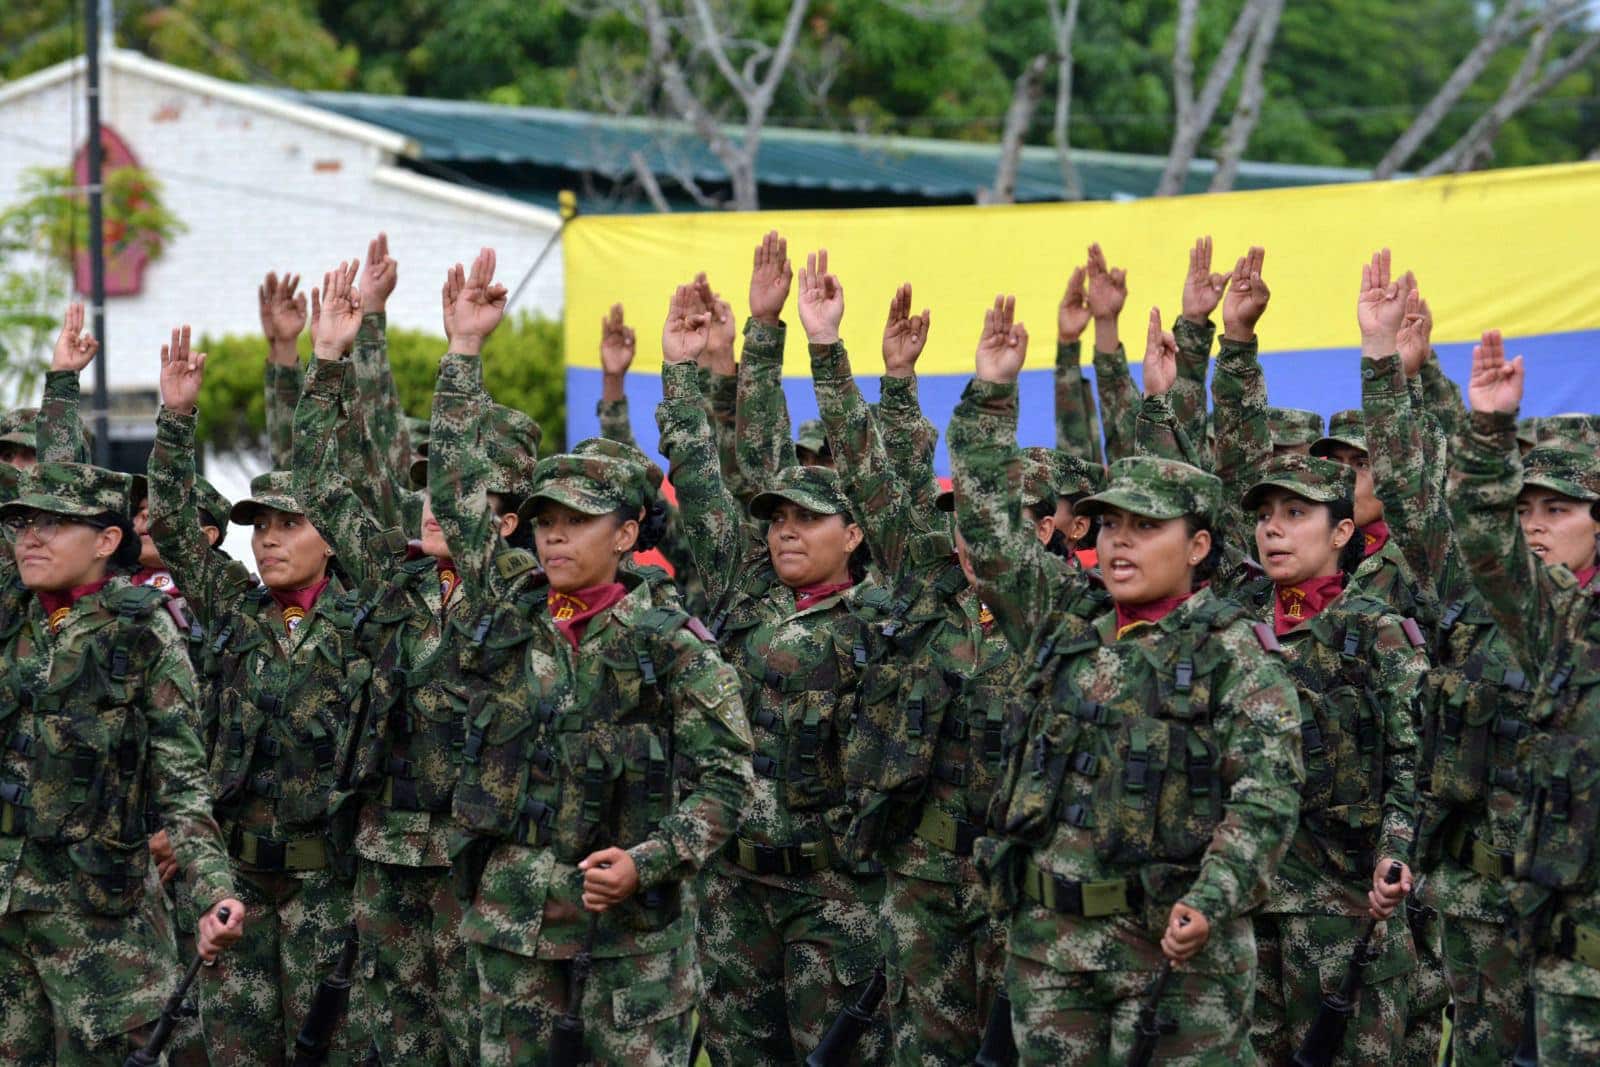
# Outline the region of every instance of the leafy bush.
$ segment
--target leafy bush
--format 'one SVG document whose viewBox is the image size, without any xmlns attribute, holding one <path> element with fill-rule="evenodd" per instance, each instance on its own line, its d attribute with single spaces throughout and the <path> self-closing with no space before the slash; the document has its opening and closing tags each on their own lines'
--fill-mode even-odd
<svg viewBox="0 0 1600 1067">
<path fill-rule="evenodd" d="M 561 321 L 525 313 L 509 319 L 493 334 L 484 351 L 486 387 L 495 400 L 533 416 L 545 430 L 541 454 L 561 450 L 565 426 L 565 387 Z M 222 449 L 265 447 L 265 403 L 262 384 L 268 344 L 263 336 L 203 337 L 198 347 L 209 355 L 200 401 L 199 439 Z M 432 392 L 446 339 L 422 330 L 390 329 L 388 333 L 388 355 L 402 403 L 408 415 L 426 418 L 431 410 Z"/>
</svg>

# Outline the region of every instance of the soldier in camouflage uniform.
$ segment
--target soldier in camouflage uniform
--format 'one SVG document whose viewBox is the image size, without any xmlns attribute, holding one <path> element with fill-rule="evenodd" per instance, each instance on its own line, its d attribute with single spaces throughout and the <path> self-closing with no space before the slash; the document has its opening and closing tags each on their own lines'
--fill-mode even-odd
<svg viewBox="0 0 1600 1067">
<path fill-rule="evenodd" d="M 342 733 L 365 688 L 371 668 L 357 652 L 352 635 L 354 605 L 326 567 L 333 552 L 306 519 L 288 471 L 261 475 L 251 483 L 252 497 L 235 505 L 231 519 L 254 527 L 252 546 L 264 585 L 204 540 L 192 490 L 195 410 L 203 371 L 204 355 L 191 352 L 187 327 L 163 347 L 161 411 L 149 467 L 152 537 L 210 638 L 206 654 L 217 658 L 218 715 L 211 765 L 216 804 L 241 897 L 259 916 L 237 951 L 205 977 L 200 1004 L 211 1058 L 229 1064 L 281 1064 L 287 1059 L 318 982 L 331 971 L 350 930 L 350 856 L 338 854 L 330 838 L 329 806 Z M 331 1063 L 354 1063 L 369 1043 L 354 1010 L 336 1035 Z"/>
<path fill-rule="evenodd" d="M 1309 454 L 1310 446 L 1324 436 L 1324 421 L 1319 413 L 1301 409 L 1270 407 L 1266 411 L 1274 455 L 1289 452 Z"/>
<path fill-rule="evenodd" d="M 32 466 L 37 460 L 35 428 L 39 411 L 35 408 L 19 408 L 6 412 L 0 419 L 0 464 L 20 469 Z"/>
<path fill-rule="evenodd" d="M 834 460 L 822 419 L 804 420 L 799 426 L 796 433 L 795 448 L 797 459 L 802 465 L 832 467 L 836 466 Z"/>
<path fill-rule="evenodd" d="M 863 540 L 832 471 L 796 465 L 782 402 L 759 423 L 763 440 L 739 442 L 747 476 L 785 448 L 790 457 L 750 506 L 755 523 L 746 523 L 719 475 L 714 442 L 699 398 L 693 360 L 705 342 L 708 318 L 687 286 L 675 293 L 664 334 L 663 399 L 657 415 L 683 518 L 713 612 L 711 628 L 742 681 L 750 723 L 755 727 L 754 794 L 737 832 L 704 879 L 699 948 L 709 976 L 702 1016 L 708 1050 L 718 1061 L 758 1064 L 793 1063 L 813 1050 L 840 1009 L 854 1000 L 879 959 L 877 908 L 882 895 L 882 876 L 864 871 L 841 855 L 838 841 L 850 818 L 841 765 L 860 683 L 856 650 L 864 638 L 850 606 L 861 571 L 850 559 Z M 741 377 L 753 373 L 775 380 L 782 349 L 782 328 L 758 320 L 780 312 L 789 287 L 789 268 L 774 234 L 767 236 L 758 255 Z M 887 1029 L 878 1023 L 857 1050 L 863 1062 L 879 1062 L 887 1054 Z M 741 396 L 741 428 L 752 419 Z"/>
<path fill-rule="evenodd" d="M 218 827 L 211 817 L 209 788 L 198 738 L 194 674 L 159 592 L 132 587 L 111 568 L 128 566 L 138 553 L 128 519 L 129 476 L 79 464 L 48 462 L 30 468 L 0 513 L 7 539 L 21 566 L 5 561 L 3 581 L 9 591 L 18 580 L 29 592 L 4 598 L 0 637 L 8 670 L 0 687 L 0 966 L 0 1056 L 8 1065 L 118 1065 L 143 1043 L 178 975 L 172 929 L 163 908 L 146 903 L 160 886 L 145 843 L 147 801 L 169 831 L 183 875 L 200 906 L 199 945 L 208 957 L 239 937 L 246 911 L 235 895 Z M 232 913 L 224 929 L 214 911 L 223 905 Z"/>
<path fill-rule="evenodd" d="M 1113 462 L 1108 488 L 1079 505 L 1101 517 L 1098 556 L 1117 610 L 1090 617 L 1011 561 L 1026 557 L 1014 479 L 1016 445 L 1004 443 L 1027 341 L 1009 301 L 996 301 L 979 344 L 976 374 L 950 426 L 960 524 L 985 601 L 1026 636 L 1033 708 L 1021 742 L 1010 755 L 989 816 L 993 833 L 977 850 L 1008 928 L 1007 984 L 1021 1061 L 1030 1064 L 1121 1062 L 1129 1052 L 1136 1001 L 1146 993 L 1164 956 L 1179 961 L 1163 997 L 1164 1014 L 1179 1021 L 1179 1032 L 1161 1038 L 1155 1055 L 1163 1062 L 1206 1064 L 1249 1058 L 1245 1006 L 1255 989 L 1255 949 L 1246 912 L 1261 901 L 1295 823 L 1301 768 L 1293 737 L 1300 715 L 1292 683 L 1234 607 L 1195 583 L 1207 577 L 1221 486 L 1215 477 L 1182 463 L 1136 457 Z"/>
<path fill-rule="evenodd" d="M 1408 868 L 1413 832 L 1416 740 L 1411 717 L 1412 702 L 1427 665 L 1422 631 L 1414 622 L 1389 614 L 1387 604 L 1344 589 L 1362 557 L 1354 536 L 1354 473 L 1340 464 L 1287 452 L 1271 460 L 1241 502 L 1244 512 L 1256 515 L 1256 551 L 1266 570 L 1266 597 L 1241 589 L 1243 603 L 1262 602 L 1258 626 L 1270 625 L 1300 694 L 1300 741 L 1306 773 L 1298 826 L 1265 904 L 1254 920 L 1261 970 L 1251 1035 L 1258 1053 L 1267 1063 L 1283 1063 L 1306 1038 L 1328 982 L 1340 977 L 1370 914 L 1387 919 L 1412 883 Z M 1336 1062 L 1386 1065 L 1404 1038 L 1408 976 L 1417 964 L 1409 930 L 1400 917 L 1381 924 L 1371 942 L 1373 957 L 1363 971 L 1363 986 Z M 1393 888 L 1384 881 L 1392 863 L 1400 865 L 1401 879 Z"/>
</svg>

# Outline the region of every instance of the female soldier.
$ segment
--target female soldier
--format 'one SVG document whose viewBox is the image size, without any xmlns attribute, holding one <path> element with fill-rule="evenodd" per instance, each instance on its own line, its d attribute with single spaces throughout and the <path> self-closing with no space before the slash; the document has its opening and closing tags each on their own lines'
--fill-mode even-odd
<svg viewBox="0 0 1600 1067">
<path fill-rule="evenodd" d="M 647 478 L 639 466 L 602 454 L 552 456 L 540 462 L 521 515 L 531 526 L 547 580 L 506 596 L 494 555 L 480 407 L 458 403 L 463 395 L 481 394 L 480 346 L 503 312 L 505 293 L 482 272 L 462 292 L 435 396 L 430 447 L 430 500 L 464 580 L 489 592 L 462 659 L 474 679 L 453 813 L 465 836 L 454 856 L 458 891 L 468 904 L 462 930 L 477 969 L 482 1016 L 481 1061 L 492 1066 L 529 1063 L 547 1048 L 563 1011 L 583 1021 L 596 1063 L 676 1065 L 688 1063 L 691 1012 L 702 986 L 693 944 L 694 914 L 684 883 L 729 838 L 749 795 L 749 736 L 734 676 L 687 614 L 653 604 L 650 584 L 621 568 L 622 560 L 660 535 L 659 511 L 642 531 Z M 569 978 L 579 956 L 594 962 L 577 1004 L 569 1002 Z"/>
<path fill-rule="evenodd" d="M 953 416 L 950 429 L 960 525 L 984 599 L 1031 629 L 1029 697 L 1037 702 L 990 808 L 992 833 L 978 857 L 1008 922 L 1007 981 L 1020 1060 L 1030 1064 L 1122 1062 L 1129 1052 L 1136 1002 L 1149 992 L 1163 957 L 1176 962 L 1161 997 L 1179 1031 L 1160 1039 L 1155 1056 L 1164 1062 L 1211 1063 L 1250 1058 L 1244 1007 L 1253 995 L 1257 959 L 1247 913 L 1264 895 L 1295 824 L 1301 768 L 1293 737 L 1300 715 L 1291 681 L 1237 608 L 1203 586 L 1220 549 L 1210 528 L 1220 509 L 1219 479 L 1182 463 L 1138 456 L 1115 461 L 1106 490 L 1082 500 L 1078 511 L 1101 517 L 1096 551 L 1114 609 L 1091 619 L 1070 610 L 1051 611 L 1055 591 L 1037 589 L 1012 566 L 1025 537 L 1012 475 L 1020 458 L 1014 444 L 972 462 L 969 444 L 999 439 L 998 427 L 1009 425 L 1027 340 L 1010 299 L 996 299 L 978 346 L 976 376 Z"/>
<path fill-rule="evenodd" d="M 347 856 L 336 855 L 329 838 L 329 802 L 346 724 L 371 671 L 353 650 L 351 610 L 328 566 L 333 551 L 306 518 L 287 471 L 257 476 L 250 498 L 235 505 L 231 519 L 253 527 L 252 546 L 263 584 L 257 584 L 246 569 L 210 545 L 201 530 L 193 495 L 195 407 L 203 377 L 204 353 L 192 353 L 186 326 L 162 350 L 162 406 L 149 468 L 150 534 L 211 640 L 208 653 L 219 658 L 217 735 L 210 761 L 217 811 L 242 898 L 258 914 L 238 952 L 205 976 L 201 1006 L 211 1057 L 224 1063 L 276 1065 L 287 1061 L 318 982 L 334 968 L 352 918 Z M 369 1043 L 353 1011 L 335 1038 L 333 1063 L 353 1063 Z"/>
<path fill-rule="evenodd" d="M 805 1058 L 858 985 L 868 980 L 879 956 L 877 908 L 882 892 L 882 875 L 864 873 L 839 855 L 838 840 L 849 820 L 841 757 L 859 682 L 854 652 L 862 636 L 847 599 L 860 574 L 851 559 L 863 540 L 831 470 L 793 465 L 776 473 L 751 503 L 751 515 L 765 526 L 765 535 L 745 524 L 719 473 L 714 441 L 698 396 L 694 359 L 706 342 L 707 318 L 687 286 L 674 294 L 664 333 L 664 399 L 657 413 L 683 520 L 715 615 L 712 629 L 742 679 L 751 724 L 756 728 L 755 796 L 735 837 L 706 880 L 700 927 L 700 950 L 711 974 L 703 1009 L 708 1047 L 718 1061 L 785 1065 Z M 886 1030 L 879 1023 L 856 1050 L 865 1063 L 875 1062 L 887 1052 Z M 782 329 L 753 321 L 746 336 Z"/>
<path fill-rule="evenodd" d="M 25 594 L 6 598 L 0 613 L 0 644 L 6 669 L 0 684 L 0 990 L 0 1059 L 9 1064 L 117 1064 L 142 1045 L 176 979 L 171 929 L 144 899 L 157 885 L 146 845 L 146 800 L 164 823 L 199 908 L 199 948 L 209 958 L 240 935 L 246 910 L 236 898 L 210 800 L 196 724 L 194 674 L 161 592 L 132 586 L 113 571 L 135 566 L 139 547 L 128 517 L 129 477 L 81 464 L 48 462 L 29 468 L 0 513 L 7 544 L 5 586 L 18 576 Z M 226 927 L 216 919 L 220 905 L 230 909 Z"/>
<path fill-rule="evenodd" d="M 1531 732 L 1518 750 L 1525 811 L 1516 841 L 1510 897 L 1520 953 L 1531 961 L 1539 1062 L 1591 1063 L 1600 1047 L 1600 891 L 1600 831 L 1600 690 L 1595 641 L 1600 629 L 1597 537 L 1600 533 L 1600 467 L 1592 452 L 1535 449 L 1519 472 L 1515 419 L 1524 388 L 1522 358 L 1506 362 L 1500 333 L 1491 330 L 1475 349 L 1468 395 L 1472 412 L 1456 442 L 1451 464 L 1451 510 L 1465 562 L 1500 631 L 1520 662 L 1538 668 L 1530 714 Z"/>
</svg>

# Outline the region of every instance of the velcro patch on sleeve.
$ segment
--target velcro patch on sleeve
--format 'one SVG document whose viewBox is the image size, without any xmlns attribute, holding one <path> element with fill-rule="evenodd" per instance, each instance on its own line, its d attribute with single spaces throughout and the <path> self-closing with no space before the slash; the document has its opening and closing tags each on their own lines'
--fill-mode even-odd
<svg viewBox="0 0 1600 1067">
<path fill-rule="evenodd" d="M 1414 619 L 1406 618 L 1401 621 L 1401 628 L 1413 648 L 1420 648 L 1426 646 L 1426 639 L 1418 623 Z"/>
<path fill-rule="evenodd" d="M 1282 652 L 1282 647 L 1272 626 L 1264 622 L 1258 622 L 1251 625 L 1261 647 L 1268 652 L 1277 653 Z"/>
</svg>

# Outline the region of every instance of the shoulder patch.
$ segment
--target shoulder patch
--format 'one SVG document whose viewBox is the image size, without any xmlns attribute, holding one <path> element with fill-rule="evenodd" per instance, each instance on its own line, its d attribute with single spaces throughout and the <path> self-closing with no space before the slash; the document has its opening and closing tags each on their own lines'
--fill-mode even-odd
<svg viewBox="0 0 1600 1067">
<path fill-rule="evenodd" d="M 1417 622 L 1413 618 L 1402 618 L 1401 628 L 1412 647 L 1417 648 L 1425 647 L 1426 639 Z"/>
<path fill-rule="evenodd" d="M 1264 622 L 1255 622 L 1252 627 L 1259 644 L 1264 650 L 1273 653 L 1282 653 L 1282 647 L 1272 625 Z"/>
<path fill-rule="evenodd" d="M 711 645 L 716 645 L 715 637 L 702 621 L 696 617 L 690 616 L 684 625 L 691 633 L 705 643 Z"/>
<path fill-rule="evenodd" d="M 494 561 L 497 572 L 502 579 L 508 580 L 535 569 L 538 563 L 532 554 L 522 549 L 508 549 L 497 554 Z"/>
</svg>

